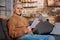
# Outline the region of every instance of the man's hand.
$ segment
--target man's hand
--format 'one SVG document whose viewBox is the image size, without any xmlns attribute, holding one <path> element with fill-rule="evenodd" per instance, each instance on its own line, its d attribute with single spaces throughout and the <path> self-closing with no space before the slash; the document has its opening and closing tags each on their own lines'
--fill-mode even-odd
<svg viewBox="0 0 60 40">
<path fill-rule="evenodd" d="M 33 33 L 32 30 L 31 26 L 28 26 L 27 29 L 28 29 L 28 33 L 31 34 Z"/>
<path fill-rule="evenodd" d="M 32 29 L 31 26 L 29 26 L 24 30 L 27 35 L 27 33 L 30 34 L 32 33 Z"/>
<path fill-rule="evenodd" d="M 29 26 L 27 27 L 28 31 L 31 31 L 32 30 L 31 26 Z"/>
</svg>

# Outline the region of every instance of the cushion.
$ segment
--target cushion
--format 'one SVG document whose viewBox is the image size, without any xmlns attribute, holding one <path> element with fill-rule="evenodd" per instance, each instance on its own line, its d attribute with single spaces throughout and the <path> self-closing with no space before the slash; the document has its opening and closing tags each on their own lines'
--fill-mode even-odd
<svg viewBox="0 0 60 40">
<path fill-rule="evenodd" d="M 40 22 L 36 27 L 39 34 L 45 34 L 50 33 L 53 29 L 53 25 L 51 24 L 47 21 L 43 22 L 44 21 L 40 21 Z"/>
<path fill-rule="evenodd" d="M 53 34 L 60 35 L 60 23 L 55 23 L 55 27 L 54 27 L 52 32 L 50 33 Z"/>
</svg>

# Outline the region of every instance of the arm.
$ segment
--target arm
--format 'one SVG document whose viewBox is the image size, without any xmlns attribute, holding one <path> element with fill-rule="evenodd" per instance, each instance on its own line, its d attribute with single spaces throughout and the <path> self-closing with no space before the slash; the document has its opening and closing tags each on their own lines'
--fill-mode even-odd
<svg viewBox="0 0 60 40">
<path fill-rule="evenodd" d="M 15 27 L 16 21 L 14 19 L 10 19 L 8 22 L 9 34 L 13 39 L 15 36 Z"/>
</svg>

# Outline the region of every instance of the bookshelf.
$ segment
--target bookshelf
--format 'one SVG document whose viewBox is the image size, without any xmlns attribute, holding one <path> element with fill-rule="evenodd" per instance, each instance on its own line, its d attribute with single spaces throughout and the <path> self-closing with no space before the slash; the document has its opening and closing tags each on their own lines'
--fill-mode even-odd
<svg viewBox="0 0 60 40">
<path fill-rule="evenodd" d="M 37 6 L 37 2 L 39 1 L 35 0 L 19 0 L 23 5 L 23 6 L 25 10 L 25 12 L 23 13 L 25 13 L 27 17 L 32 17 L 31 14 L 34 14 L 34 10 L 36 13 Z M 27 16 L 28 15 L 30 16 Z"/>
<path fill-rule="evenodd" d="M 37 0 L 19 0 L 21 3 L 22 1 L 22 3 L 25 9 L 26 8 L 36 8 L 37 6 L 36 2 L 37 4 Z"/>
</svg>

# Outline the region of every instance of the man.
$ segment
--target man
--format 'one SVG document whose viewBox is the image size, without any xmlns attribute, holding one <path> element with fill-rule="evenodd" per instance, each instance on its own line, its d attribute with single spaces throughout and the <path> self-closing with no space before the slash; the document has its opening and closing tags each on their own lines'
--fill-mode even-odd
<svg viewBox="0 0 60 40">
<path fill-rule="evenodd" d="M 28 25 L 28 21 L 23 17 L 20 16 L 23 9 L 23 7 L 21 3 L 18 3 L 14 5 L 13 10 L 14 14 L 13 15 L 9 20 L 8 22 L 9 34 L 12 38 L 18 37 L 26 35 L 27 31 L 28 31 L 28 34 L 29 32 L 28 29 L 26 28 L 30 25 Z M 31 31 L 30 33 L 32 33 Z"/>
<path fill-rule="evenodd" d="M 9 34 L 12 38 L 17 38 L 18 40 L 37 40 L 38 39 L 41 40 L 41 38 L 43 38 L 43 40 L 47 39 L 47 40 L 50 40 L 53 39 L 54 40 L 54 37 L 50 36 L 48 37 L 48 36 L 46 36 L 44 37 L 44 36 L 41 37 L 42 36 L 34 35 L 32 34 L 32 31 L 31 31 L 31 26 L 29 26 L 27 19 L 21 16 L 20 17 L 21 14 L 23 9 L 23 7 L 21 3 L 16 3 L 13 8 L 14 15 L 9 19 L 9 21 L 8 21 Z M 49 39 L 50 37 L 51 39 Z M 38 37 L 36 38 L 36 37 Z M 28 35 L 27 34 L 28 34 Z M 40 38 L 39 37 L 40 37 Z"/>
</svg>

